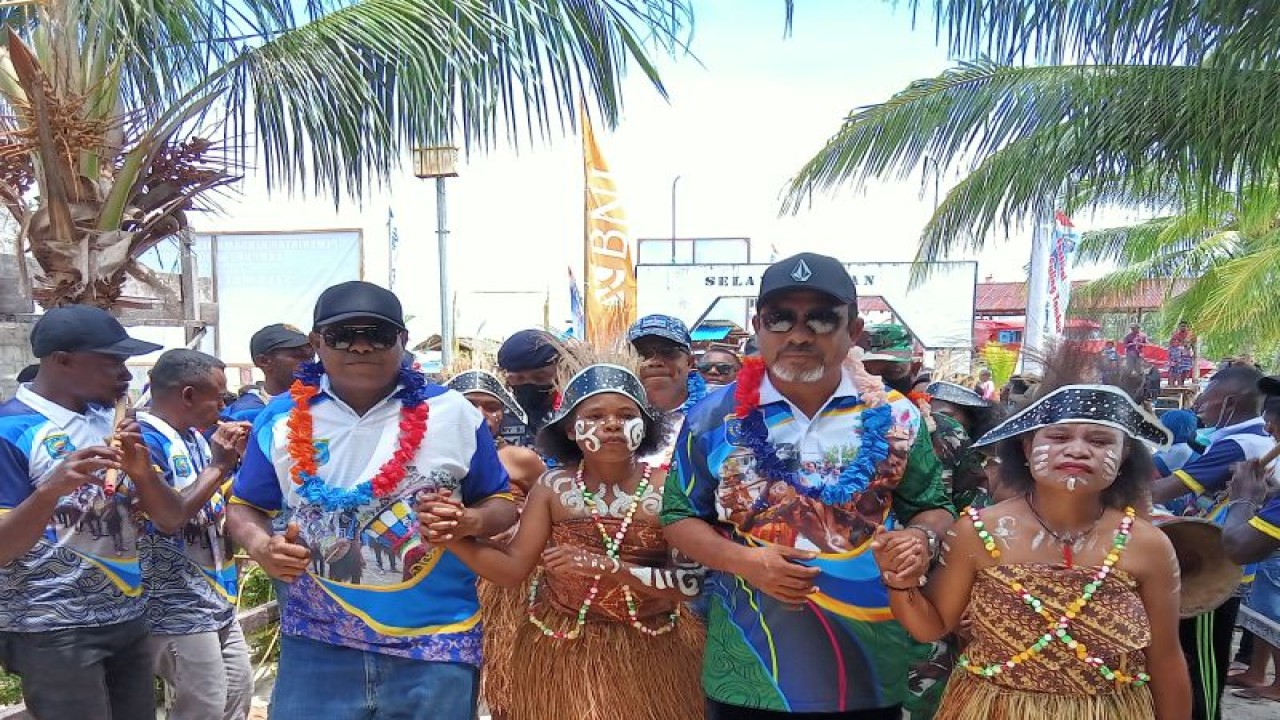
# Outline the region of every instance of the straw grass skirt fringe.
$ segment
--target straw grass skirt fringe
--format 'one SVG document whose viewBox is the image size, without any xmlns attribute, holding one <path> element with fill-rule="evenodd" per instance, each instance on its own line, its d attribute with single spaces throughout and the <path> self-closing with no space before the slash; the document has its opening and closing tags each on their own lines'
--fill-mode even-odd
<svg viewBox="0 0 1280 720">
<path fill-rule="evenodd" d="M 523 616 L 515 633 L 506 717 L 513 720 L 703 720 L 704 698 L 700 683 L 705 632 L 702 623 L 685 608 L 672 632 L 654 637 L 643 635 L 627 624 L 610 621 L 589 621 L 578 640 L 558 641 L 546 637 Z M 557 613 L 550 617 L 543 613 L 542 620 L 554 629 L 571 630 L 575 619 Z M 656 624 L 657 618 L 647 621 Z"/>
<path fill-rule="evenodd" d="M 934 720 L 1150 720 L 1155 717 L 1154 705 L 1149 686 L 1119 688 L 1113 693 L 1093 695 L 1073 694 L 1065 695 L 1014 690 L 977 677 L 965 670 L 961 669 L 953 673 Z"/>
<path fill-rule="evenodd" d="M 516 588 L 506 588 L 482 579 L 477 583 L 483 627 L 483 660 L 481 684 L 481 695 L 495 720 L 507 717 L 506 711 L 510 703 L 510 692 L 515 635 L 519 624 L 526 623 L 527 581 Z"/>
</svg>

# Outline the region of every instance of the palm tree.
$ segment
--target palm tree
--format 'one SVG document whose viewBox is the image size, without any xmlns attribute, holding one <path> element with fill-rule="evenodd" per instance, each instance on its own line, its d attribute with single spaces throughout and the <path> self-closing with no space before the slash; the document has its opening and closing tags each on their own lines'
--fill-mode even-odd
<svg viewBox="0 0 1280 720">
<path fill-rule="evenodd" d="M 1230 192 L 1222 191 L 1204 197 L 1186 198 L 1174 206 L 1175 212 L 1131 225 L 1084 233 L 1077 251 L 1081 262 L 1110 261 L 1120 268 L 1089 284 L 1076 294 L 1087 305 L 1091 299 L 1128 293 L 1143 281 L 1170 280 L 1160 315 L 1161 330 L 1168 331 L 1181 319 L 1202 330 L 1202 353 L 1215 357 L 1280 347 L 1280 294 L 1274 292 L 1280 273 L 1280 181 Z"/>
<path fill-rule="evenodd" d="M 19 267 L 28 251 L 40 266 L 33 293 L 44 306 L 84 301 L 108 307 L 117 300 L 126 275 L 148 279 L 136 260 L 146 249 L 188 227 L 188 212 L 207 206 L 210 191 L 234 182 L 241 167 L 259 167 L 271 188 L 290 187 L 331 197 L 358 196 L 386 179 L 410 145 L 455 143 L 475 152 L 545 137 L 574 128 L 581 108 L 614 125 L 621 111 L 621 78 L 635 64 L 659 92 L 665 92 L 649 54 L 678 47 L 692 20 L 684 0 L 307 0 L 57 0 L 28 4 L 16 0 L 0 4 L 0 24 L 8 33 L 0 48 L 0 202 L 19 224 Z"/>
<path fill-rule="evenodd" d="M 1250 0 L 936 0 L 937 28 L 954 54 L 971 59 L 936 77 L 918 80 L 883 103 L 853 110 L 820 151 L 798 171 L 783 207 L 795 212 L 814 190 L 829 191 L 883 177 L 906 178 L 933 163 L 960 177 L 925 225 L 916 260 L 933 261 L 957 250 L 979 250 L 992 238 L 1065 205 L 1084 187 L 1091 188 L 1084 205 L 1166 206 L 1170 198 L 1209 206 L 1242 196 L 1233 189 L 1271 186 L 1280 152 L 1280 116 L 1271 109 L 1280 85 L 1280 2 Z M 1136 254 L 1126 260 L 1150 259 L 1154 268 L 1161 260 Z"/>
</svg>

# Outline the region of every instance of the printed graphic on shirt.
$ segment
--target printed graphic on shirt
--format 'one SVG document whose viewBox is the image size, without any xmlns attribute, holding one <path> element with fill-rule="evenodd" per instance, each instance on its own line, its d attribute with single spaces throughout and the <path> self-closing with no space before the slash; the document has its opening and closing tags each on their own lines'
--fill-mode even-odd
<svg viewBox="0 0 1280 720">
<path fill-rule="evenodd" d="M 758 540 L 827 553 L 848 552 L 858 547 L 871 537 L 876 525 L 883 523 L 890 506 L 892 493 L 901 479 L 911 449 L 912 435 L 907 428 L 895 427 L 886 436 L 890 445 L 890 454 L 877 468 L 876 477 L 851 502 L 841 505 L 826 505 L 817 499 L 804 496 L 785 481 L 757 476 L 755 457 L 749 449 L 736 446 L 719 468 L 720 485 L 717 490 L 717 513 L 720 520 L 732 524 L 743 534 Z M 816 488 L 835 482 L 857 454 L 858 444 L 838 444 L 821 453 L 800 453 L 792 443 L 777 444 L 777 454 L 784 460 L 798 457 L 797 476 L 803 485 Z"/>
<path fill-rule="evenodd" d="M 413 577 L 409 571 L 420 562 L 425 550 L 405 564 L 406 553 L 420 546 L 415 507 L 421 495 L 447 490 L 456 494 L 459 488 L 458 480 L 445 471 L 437 470 L 424 474 L 410 464 L 395 497 L 382 500 L 353 509 L 337 512 L 328 511 L 316 504 L 302 504 L 292 513 L 291 521 L 299 525 L 299 538 L 312 552 L 312 573 L 325 579 L 359 585 L 395 585 Z"/>
<path fill-rule="evenodd" d="M 85 485 L 58 500 L 52 522 L 46 527 L 46 538 L 49 542 L 71 550 L 101 564 L 126 585 L 137 585 L 136 543 L 142 528 L 143 516 L 136 503 L 132 485 L 127 481 L 118 484 L 114 496 L 107 496 L 99 485 Z"/>
</svg>

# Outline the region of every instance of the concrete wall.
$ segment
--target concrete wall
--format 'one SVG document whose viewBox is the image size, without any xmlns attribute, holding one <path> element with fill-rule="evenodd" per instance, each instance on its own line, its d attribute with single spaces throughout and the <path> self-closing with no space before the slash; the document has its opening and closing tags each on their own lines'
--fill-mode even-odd
<svg viewBox="0 0 1280 720">
<path fill-rule="evenodd" d="M 0 398 L 10 398 L 16 389 L 14 378 L 21 369 L 35 360 L 31 353 L 29 341 L 30 324 L 13 322 L 0 322 Z"/>
</svg>

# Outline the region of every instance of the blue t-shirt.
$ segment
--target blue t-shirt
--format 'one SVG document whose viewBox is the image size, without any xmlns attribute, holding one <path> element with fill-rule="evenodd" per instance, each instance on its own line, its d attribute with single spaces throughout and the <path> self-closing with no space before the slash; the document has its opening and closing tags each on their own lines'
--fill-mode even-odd
<svg viewBox="0 0 1280 720">
<path fill-rule="evenodd" d="M 912 641 L 893 619 L 877 565 L 868 547 L 875 524 L 907 521 L 926 509 L 952 510 L 937 458 L 915 405 L 897 392 L 888 393 L 894 420 L 886 436 L 891 450 L 866 488 L 847 503 L 835 507 L 800 494 L 782 480 L 758 475 L 755 454 L 742 442 L 732 384 L 691 409 L 676 442 L 671 471 L 665 485 L 662 520 L 665 525 L 689 518 L 706 520 L 739 545 L 778 544 L 820 552 L 817 559 L 801 563 L 822 569 L 814 584 L 821 590 L 799 611 L 784 606 L 736 576 L 714 571 L 704 586 L 709 597 L 707 642 L 702 685 L 709 698 L 730 705 L 793 713 L 833 713 L 890 707 L 906 699 Z M 864 407 L 849 377 L 812 421 L 806 418 L 765 379 L 760 390 L 760 404 L 772 444 L 791 458 L 800 480 L 810 485 L 829 484 L 859 453 Z"/>
<path fill-rule="evenodd" d="M 250 391 L 240 396 L 231 404 L 225 407 L 220 418 L 225 421 L 253 422 L 257 416 L 266 406 L 264 399 L 259 395 L 259 391 Z"/>
<path fill-rule="evenodd" d="M 138 546 L 148 605 L 148 621 L 152 632 L 161 635 L 183 635 L 220 630 L 234 620 L 237 580 L 233 554 L 223 533 L 225 502 L 223 493 L 218 490 L 198 514 L 175 535 L 164 535 L 148 523 Z M 138 416 L 153 464 L 168 484 L 180 491 L 194 482 L 211 460 L 210 448 L 204 438 L 194 431 L 180 432 L 155 415 L 141 411 Z"/>
<path fill-rule="evenodd" d="M 1251 526 L 1275 539 L 1280 541 L 1280 494 L 1271 497 L 1249 522 Z"/>
<path fill-rule="evenodd" d="M 509 496 L 509 481 L 482 415 L 462 395 L 436 385 L 427 385 L 429 416 L 427 432 L 400 485 L 389 497 L 348 511 L 330 512 L 300 500 L 291 479 L 287 423 L 295 403 L 288 395 L 276 399 L 258 416 L 246 455 L 235 481 L 232 503 L 243 503 L 275 515 L 277 532 L 290 520 L 300 525 L 300 539 L 313 551 L 310 570 L 289 586 L 282 610 L 283 633 L 362 650 L 430 661 L 480 663 L 481 634 L 475 575 L 452 552 L 420 543 L 413 501 L 418 491 L 448 489 L 470 506 L 494 495 Z M 392 455 L 398 443 L 401 403 L 389 396 L 361 417 L 332 393 L 324 377 L 321 394 L 312 401 L 313 443 L 320 477 L 329 485 L 346 490 L 372 478 Z"/>
<path fill-rule="evenodd" d="M 141 513 L 135 503 L 135 493 L 127 477 L 120 476 L 115 496 L 107 497 L 99 485 L 87 485 L 60 499 L 44 534 L 31 550 L 0 568 L 0 631 L 31 632 L 111 625 L 139 618 L 145 611 L 136 545 L 141 527 Z M 50 475 L 55 467 L 76 449 L 105 444 L 112 431 L 113 410 L 93 406 L 82 415 L 58 405 L 21 386 L 14 398 L 0 406 L 0 513 L 18 507 Z"/>
</svg>

